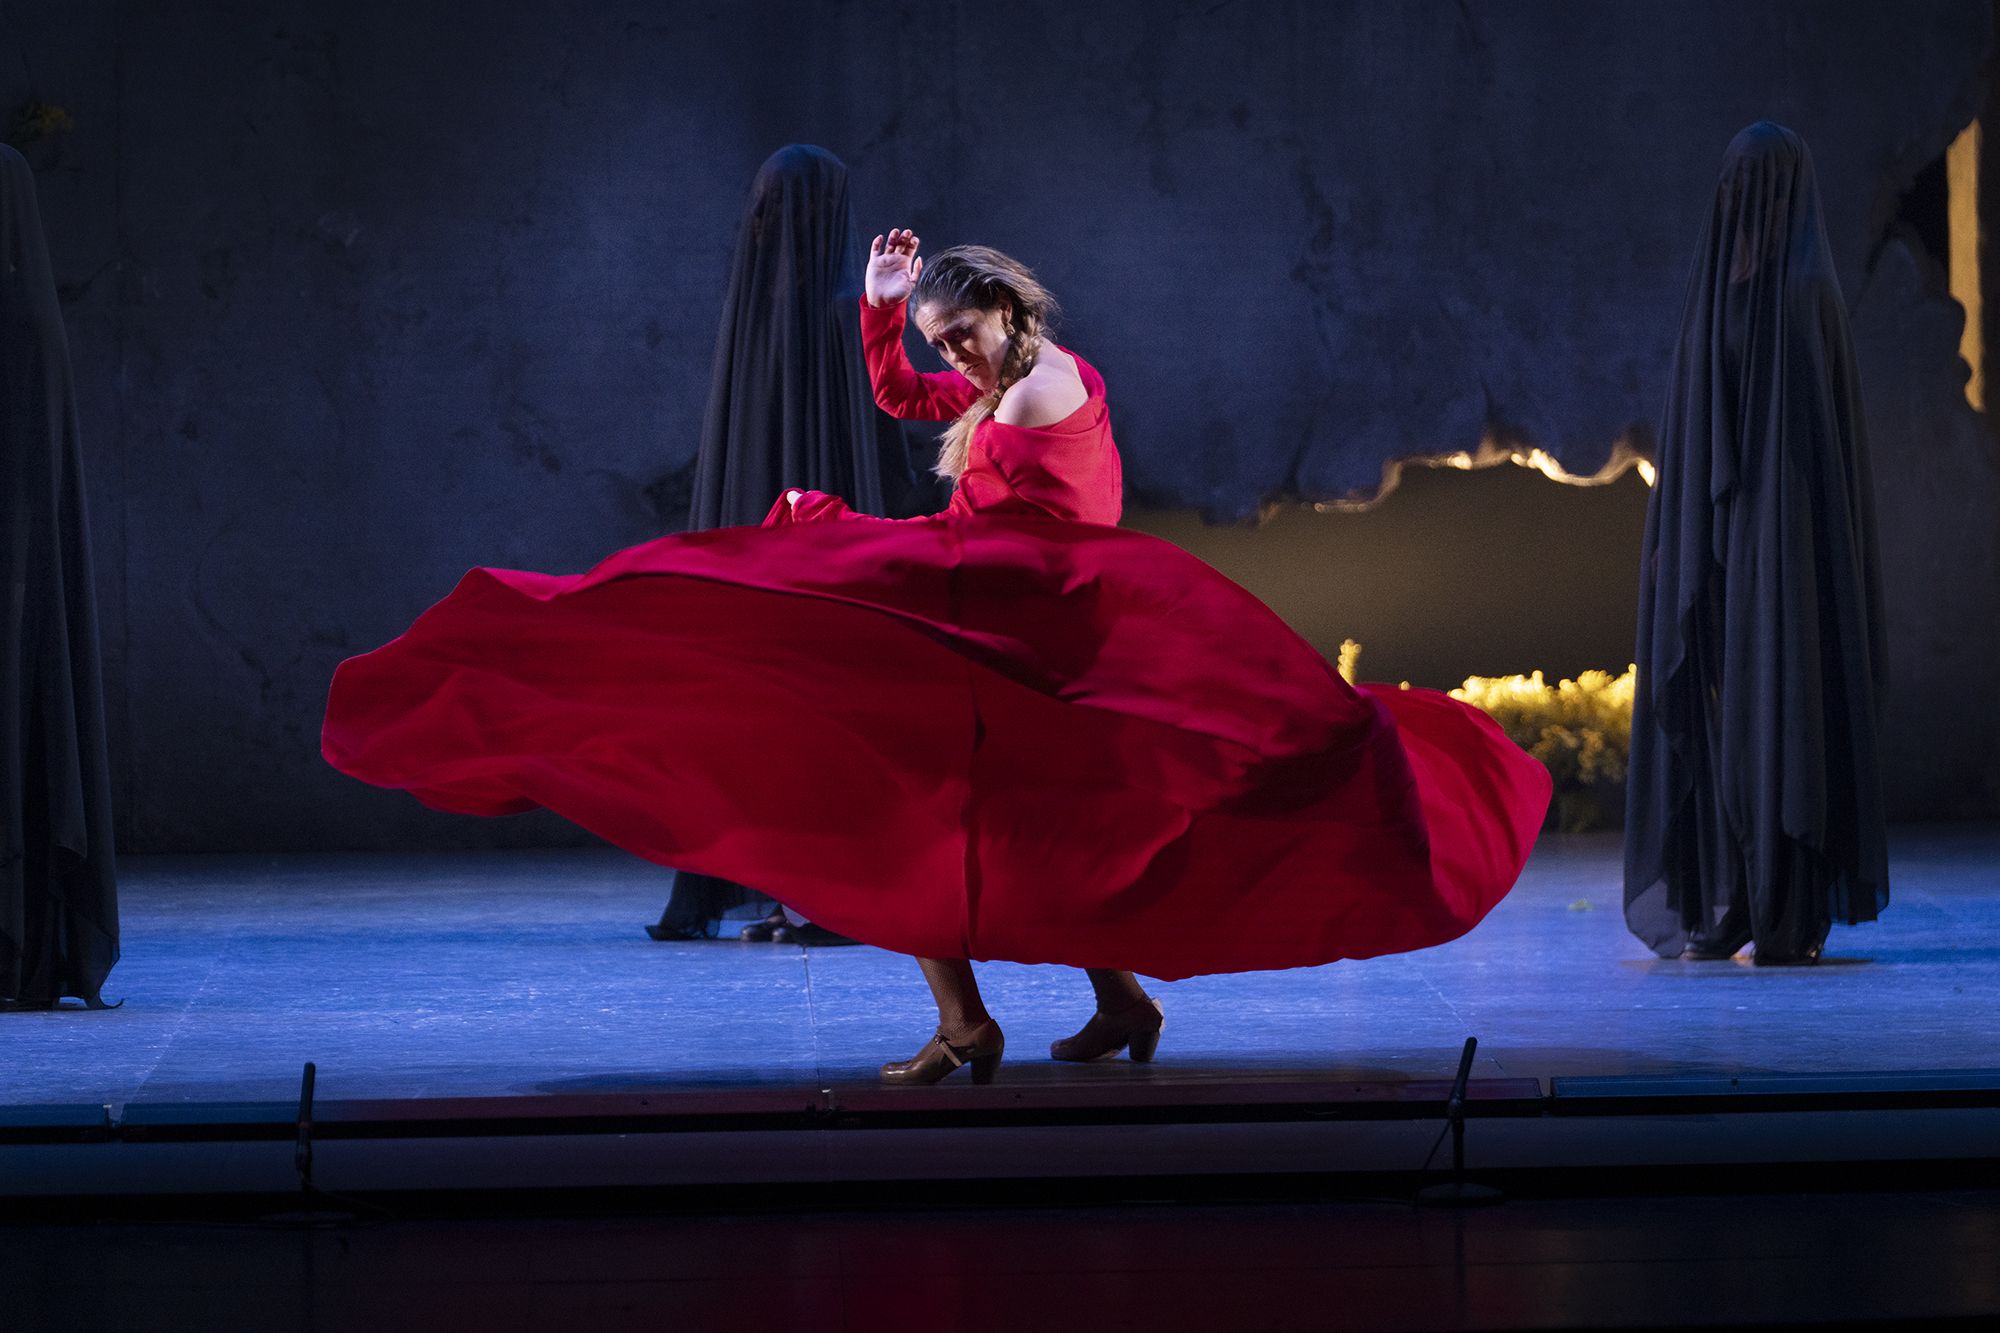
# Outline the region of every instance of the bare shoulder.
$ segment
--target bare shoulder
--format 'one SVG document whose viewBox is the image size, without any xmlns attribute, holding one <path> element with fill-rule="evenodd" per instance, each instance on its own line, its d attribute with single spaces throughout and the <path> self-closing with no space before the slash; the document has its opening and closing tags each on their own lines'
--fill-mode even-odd
<svg viewBox="0 0 2000 1333">
<path fill-rule="evenodd" d="M 995 410 L 995 418 L 999 423 L 1032 429 L 1053 425 L 1070 416 L 1085 403 L 1088 397 L 1073 357 L 1060 349 L 1051 346 L 1044 349 L 1030 373 L 1008 389 Z"/>
</svg>

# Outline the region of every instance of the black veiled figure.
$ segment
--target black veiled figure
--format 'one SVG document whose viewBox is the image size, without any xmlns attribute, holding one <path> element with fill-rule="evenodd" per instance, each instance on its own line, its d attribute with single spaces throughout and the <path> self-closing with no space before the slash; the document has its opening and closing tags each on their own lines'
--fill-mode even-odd
<svg viewBox="0 0 2000 1333">
<path fill-rule="evenodd" d="M 103 983 L 119 956 L 113 833 L 96 618 L 71 367 L 30 167 L 14 149 L 0 144 L 0 432 L 0 570 L 4 570 L 4 612 L 0 612 L 0 1008 L 44 1008 L 71 996 L 97 1007 Z"/>
<path fill-rule="evenodd" d="M 693 487 L 691 530 L 759 523 L 784 488 L 795 487 L 838 493 L 863 512 L 900 516 L 928 509 L 898 425 L 876 408 L 861 351 L 858 311 L 863 289 L 862 254 L 854 234 L 846 168 L 835 155 L 811 145 L 789 145 L 769 157 L 755 178 L 741 225 L 723 312 Z M 714 876 L 681 872 L 654 936 L 669 939 L 705 933 L 710 922 L 758 895 Z"/>
<path fill-rule="evenodd" d="M 1889 896 L 1875 723 L 1885 657 L 1868 451 L 1847 319 L 1823 225 L 1810 154 L 1795 132 L 1764 121 L 1742 131 L 1730 145 L 1691 275 L 1660 438 L 1643 548 L 1626 839 L 1626 922 L 1662 957 L 1725 958 L 1753 940 L 1758 964 L 1815 961 L 1830 923 L 1874 920 Z"/>
</svg>

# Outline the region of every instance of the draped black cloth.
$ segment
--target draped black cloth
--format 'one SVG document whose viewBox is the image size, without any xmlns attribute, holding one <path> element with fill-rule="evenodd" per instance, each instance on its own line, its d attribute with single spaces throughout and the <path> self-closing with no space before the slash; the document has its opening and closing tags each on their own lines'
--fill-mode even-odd
<svg viewBox="0 0 2000 1333">
<path fill-rule="evenodd" d="M 0 144 L 0 433 L 0 560 L 5 600 L 0 606 L 0 1007 L 42 1007 L 71 996 L 97 1005 L 102 984 L 120 955 L 112 820 L 97 629 L 71 365 L 30 168 L 14 149 Z"/>
<path fill-rule="evenodd" d="M 1761 121 L 1731 142 L 1691 274 L 1659 441 L 1643 549 L 1626 834 L 1625 905 L 1629 928 L 1661 956 L 1722 951 L 1752 940 L 1762 963 L 1814 958 L 1830 923 L 1874 920 L 1889 896 L 1875 724 L 1885 653 L 1867 441 L 1849 333 L 1806 144 L 1789 129 Z"/>
<path fill-rule="evenodd" d="M 896 515 L 914 499 L 910 465 L 899 427 L 876 407 L 862 355 L 858 311 L 864 288 L 863 253 L 853 226 L 846 168 L 837 157 L 816 146 L 791 144 L 772 155 L 757 173 L 742 221 L 721 322 L 693 489 L 691 529 L 757 524 L 780 492 L 792 486 L 841 495 L 861 512 Z"/>
<path fill-rule="evenodd" d="M 864 290 L 863 255 L 853 225 L 846 167 L 835 155 L 815 146 L 794 144 L 774 152 L 757 173 L 743 217 L 721 318 L 713 376 L 693 485 L 690 530 L 757 524 L 785 488 L 817 489 L 842 496 L 861 512 L 903 516 L 935 508 L 912 466 L 900 426 L 876 407 L 861 350 L 858 309 Z M 716 877 L 680 872 L 662 926 L 690 926 L 750 900 L 747 890 Z"/>
</svg>

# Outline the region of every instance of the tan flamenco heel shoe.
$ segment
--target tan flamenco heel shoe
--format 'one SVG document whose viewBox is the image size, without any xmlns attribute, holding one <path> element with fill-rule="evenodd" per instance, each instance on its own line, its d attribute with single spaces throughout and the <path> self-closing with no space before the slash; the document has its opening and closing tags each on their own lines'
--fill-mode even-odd
<svg viewBox="0 0 2000 1333">
<path fill-rule="evenodd" d="M 1158 999 L 1148 996 L 1144 1001 L 1113 1014 L 1094 1013 L 1079 1033 L 1051 1044 L 1051 1057 L 1057 1061 L 1087 1062 L 1114 1055 L 1121 1049 L 1127 1050 L 1133 1062 L 1145 1063 L 1153 1060 L 1164 1024 L 1163 1007 Z"/>
<path fill-rule="evenodd" d="M 951 1042 L 940 1030 L 913 1059 L 884 1064 L 880 1071 L 881 1082 L 894 1085 L 927 1085 L 936 1083 L 963 1065 L 970 1065 L 972 1082 L 976 1085 L 990 1084 L 993 1080 L 1004 1051 L 1004 1036 L 999 1026 L 990 1019 L 970 1033 L 963 1042 Z"/>
</svg>

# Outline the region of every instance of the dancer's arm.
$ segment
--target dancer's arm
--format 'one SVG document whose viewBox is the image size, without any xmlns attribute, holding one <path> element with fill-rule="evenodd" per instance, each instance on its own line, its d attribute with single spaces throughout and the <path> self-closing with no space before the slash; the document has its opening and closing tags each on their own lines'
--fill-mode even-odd
<svg viewBox="0 0 2000 1333">
<path fill-rule="evenodd" d="M 906 302 L 924 265 L 917 255 L 918 237 L 906 230 L 892 230 L 886 239 L 877 235 L 871 245 L 864 298 L 861 304 L 861 329 L 864 353 L 878 406 L 900 419 L 944 421 L 955 419 L 979 396 L 979 391 L 958 372 L 919 373 L 912 367 L 905 350 Z"/>
<path fill-rule="evenodd" d="M 952 421 L 979 396 L 977 389 L 957 371 L 922 373 L 915 370 L 907 356 L 903 340 L 906 323 L 905 305 L 901 302 L 875 307 L 863 300 L 861 308 L 861 328 L 863 348 L 877 405 L 899 419 Z"/>
</svg>

